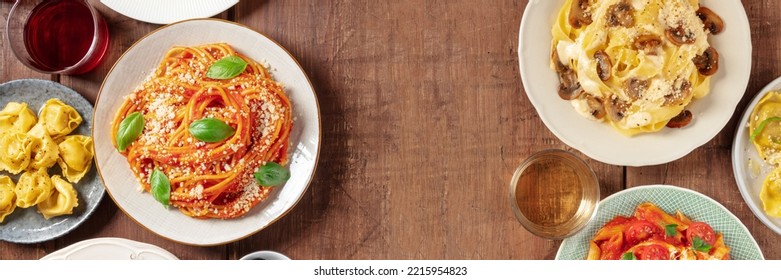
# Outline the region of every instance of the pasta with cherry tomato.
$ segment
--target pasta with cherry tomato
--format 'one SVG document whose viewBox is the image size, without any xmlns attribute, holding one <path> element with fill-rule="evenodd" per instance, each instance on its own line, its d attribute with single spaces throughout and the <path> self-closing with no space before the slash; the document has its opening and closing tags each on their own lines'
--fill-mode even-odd
<svg viewBox="0 0 781 280">
<path fill-rule="evenodd" d="M 592 260 L 722 260 L 729 259 L 730 248 L 725 245 L 722 233 L 716 233 L 708 223 L 693 221 L 679 211 L 674 215 L 668 214 L 649 201 L 638 206 L 632 217 L 617 216 L 602 227 L 591 240 L 587 259 Z"/>
</svg>

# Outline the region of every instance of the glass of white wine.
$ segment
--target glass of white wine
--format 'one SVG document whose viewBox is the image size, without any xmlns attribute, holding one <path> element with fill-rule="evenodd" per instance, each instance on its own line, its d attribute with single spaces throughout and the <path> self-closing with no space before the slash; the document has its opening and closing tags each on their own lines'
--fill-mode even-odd
<svg viewBox="0 0 781 280">
<path fill-rule="evenodd" d="M 529 157 L 516 169 L 510 185 L 510 203 L 514 214 L 521 224 L 530 232 L 543 238 L 558 240 L 573 235 L 586 226 L 595 216 L 600 194 L 599 182 L 594 172 L 586 162 L 572 153 L 564 150 L 552 149 L 538 152 Z"/>
</svg>

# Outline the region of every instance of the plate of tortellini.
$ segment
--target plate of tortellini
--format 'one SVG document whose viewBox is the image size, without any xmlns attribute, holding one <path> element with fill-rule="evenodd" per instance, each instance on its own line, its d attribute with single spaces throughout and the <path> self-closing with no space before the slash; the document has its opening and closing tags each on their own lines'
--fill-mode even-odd
<svg viewBox="0 0 781 280">
<path fill-rule="evenodd" d="M 24 79 L 0 84 L 0 240 L 18 243 L 35 243 L 50 240 L 68 233 L 88 218 L 94 211 L 105 193 L 103 184 L 92 165 L 94 154 L 93 142 L 90 136 L 92 121 L 92 105 L 78 93 L 58 83 L 44 80 Z"/>
</svg>

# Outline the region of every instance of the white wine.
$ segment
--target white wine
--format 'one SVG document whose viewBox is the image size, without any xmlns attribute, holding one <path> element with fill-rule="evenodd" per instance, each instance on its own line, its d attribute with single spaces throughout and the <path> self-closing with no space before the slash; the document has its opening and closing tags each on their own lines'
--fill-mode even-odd
<svg viewBox="0 0 781 280">
<path fill-rule="evenodd" d="M 540 160 L 529 165 L 519 179 L 516 189 L 516 202 L 521 211 L 531 222 L 542 226 L 551 227 L 561 225 L 574 217 L 580 204 L 583 194 L 581 187 L 582 182 L 574 168 L 560 160 L 552 158 Z"/>
<path fill-rule="evenodd" d="M 559 239 L 569 236 L 584 226 L 592 218 L 599 196 L 599 184 L 593 172 L 585 162 L 568 152 L 559 150 L 548 150 L 534 155 L 528 159 L 517 170 L 511 185 L 511 201 L 516 216 L 527 229 L 533 233 L 544 238 Z"/>
</svg>

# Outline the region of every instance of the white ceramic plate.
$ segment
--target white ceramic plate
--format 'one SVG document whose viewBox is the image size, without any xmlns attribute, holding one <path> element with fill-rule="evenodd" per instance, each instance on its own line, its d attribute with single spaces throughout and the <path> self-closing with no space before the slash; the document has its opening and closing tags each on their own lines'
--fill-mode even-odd
<svg viewBox="0 0 781 280">
<path fill-rule="evenodd" d="M 578 114 L 569 103 L 561 99 L 556 93 L 559 83 L 558 75 L 549 67 L 550 51 L 552 36 L 550 30 L 563 0 L 531 0 L 526 7 L 520 29 L 518 54 L 522 79 L 526 94 L 543 122 L 562 142 L 601 162 L 616 165 L 643 166 L 667 163 L 683 157 L 696 148 L 706 143 L 721 131 L 730 119 L 746 88 L 751 70 L 752 49 L 748 19 L 740 0 L 702 0 L 703 5 L 709 7 L 723 18 L 726 28 L 722 34 L 712 36 L 709 40 L 720 53 L 720 70 L 712 79 L 710 95 L 695 101 L 687 108 L 694 113 L 694 120 L 689 126 L 682 129 L 664 129 L 656 133 L 627 137 L 621 135 L 608 124 L 587 120 Z"/>
<path fill-rule="evenodd" d="M 198 18 L 207 18 L 218 14 L 226 10 L 236 4 L 239 0 L 101 0 L 102 3 L 116 12 L 137 20 L 157 24 L 167 24 L 184 20 Z"/>
<path fill-rule="evenodd" d="M 119 238 L 96 238 L 79 242 L 54 252 L 40 259 L 43 260 L 177 260 L 178 258 L 169 252 L 163 249 L 153 245 L 125 239 Z"/>
<path fill-rule="evenodd" d="M 773 170 L 773 166 L 764 162 L 751 142 L 749 138 L 750 133 L 749 128 L 749 118 L 754 108 L 762 97 L 768 92 L 777 89 L 781 89 L 781 77 L 770 83 L 758 93 L 747 107 L 738 125 L 732 148 L 732 162 L 734 175 L 741 194 L 743 198 L 756 217 L 775 232 L 781 235 L 781 218 L 777 218 L 769 216 L 763 211 L 763 204 L 759 196 L 760 191 L 765 177 Z"/>
<path fill-rule="evenodd" d="M 73 214 L 55 217 L 47 220 L 33 207 L 25 209 L 16 208 L 12 214 L 6 217 L 0 227 L 0 240 L 17 243 L 37 243 L 57 238 L 73 230 L 85 221 L 97 208 L 105 192 L 104 187 L 93 166 L 90 171 L 77 183 L 73 185 L 78 194 L 79 205 L 73 210 Z M 51 98 L 57 98 L 76 109 L 83 118 L 83 123 L 71 134 L 88 135 L 92 126 L 92 105 L 77 92 L 61 84 L 46 80 L 30 79 L 22 79 L 0 84 L 0 109 L 10 102 L 25 102 L 37 114 L 47 100 Z M 48 170 L 49 175 L 62 174 L 61 169 L 56 164 Z M 0 171 L 0 175 L 8 175 L 16 183 L 20 175 L 13 175 L 4 171 Z"/>
<path fill-rule="evenodd" d="M 764 260 L 761 250 L 746 227 L 726 208 L 714 200 L 700 193 L 687 189 L 666 185 L 651 185 L 630 188 L 616 193 L 600 201 L 597 214 L 593 221 L 577 234 L 563 241 L 556 255 L 556 260 L 582 260 L 586 258 L 590 241 L 598 230 L 617 215 L 631 216 L 638 205 L 644 202 L 652 202 L 661 209 L 669 213 L 680 211 L 692 220 L 708 223 L 717 232 L 723 233 L 725 243 L 730 249 L 730 258 L 734 260 Z"/>
<path fill-rule="evenodd" d="M 101 88 L 95 108 L 95 120 L 93 134 L 95 140 L 96 162 L 109 194 L 119 207 L 133 219 L 150 230 L 166 238 L 182 243 L 202 246 L 223 244 L 243 238 L 261 230 L 284 215 L 295 205 L 305 192 L 314 174 L 320 147 L 320 127 L 319 108 L 313 88 L 304 72 L 296 61 L 285 49 L 269 38 L 246 27 L 222 20 L 202 19 L 181 22 L 161 28 L 147 35 L 131 47 L 117 62 L 107 76 Z M 187 217 L 174 208 L 166 210 L 148 193 L 138 192 L 140 187 L 130 169 L 126 159 L 112 147 L 110 125 L 125 96 L 130 93 L 155 69 L 166 52 L 175 45 L 193 46 L 215 42 L 225 42 L 241 53 L 261 63 L 267 62 L 274 79 L 282 83 L 292 102 L 295 124 L 291 135 L 289 168 L 292 176 L 284 186 L 276 188 L 267 200 L 263 201 L 242 217 L 231 220 L 203 220 Z"/>
</svg>

